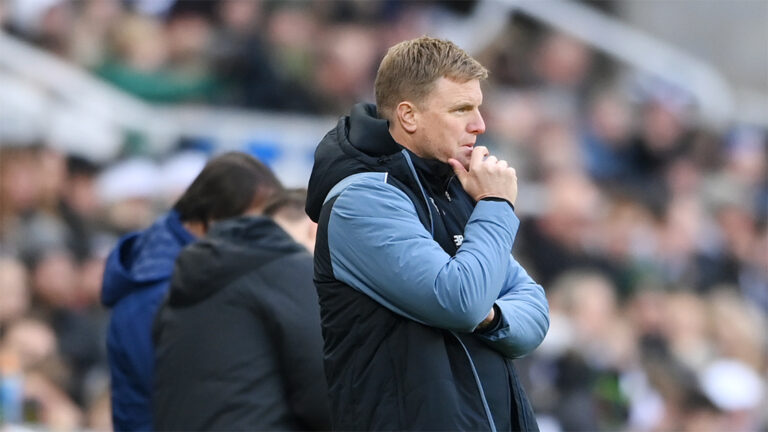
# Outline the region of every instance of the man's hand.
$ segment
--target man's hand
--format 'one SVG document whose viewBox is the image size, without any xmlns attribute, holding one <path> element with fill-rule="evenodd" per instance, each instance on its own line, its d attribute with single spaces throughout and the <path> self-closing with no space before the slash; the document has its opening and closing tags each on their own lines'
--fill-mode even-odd
<svg viewBox="0 0 768 432">
<path fill-rule="evenodd" d="M 475 332 L 481 332 L 487 329 L 494 321 L 495 315 L 496 317 L 496 312 L 494 307 L 492 307 L 489 313 L 483 321 L 476 326 Z"/>
<path fill-rule="evenodd" d="M 502 198 L 514 204 L 517 197 L 517 176 L 514 168 L 509 167 L 507 162 L 490 155 L 488 149 L 483 146 L 473 148 L 468 172 L 458 160 L 452 158 L 448 160 L 464 189 L 475 201 L 490 197 Z"/>
</svg>

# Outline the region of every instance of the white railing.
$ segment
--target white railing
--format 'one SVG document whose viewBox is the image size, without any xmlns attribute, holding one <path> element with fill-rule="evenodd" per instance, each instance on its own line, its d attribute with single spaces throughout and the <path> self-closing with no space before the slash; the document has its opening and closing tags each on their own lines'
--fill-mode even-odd
<svg viewBox="0 0 768 432">
<path fill-rule="evenodd" d="M 512 10 L 519 10 L 532 17 L 584 41 L 593 48 L 603 52 L 614 58 L 635 68 L 662 78 L 691 94 L 696 101 L 703 119 L 717 126 L 725 125 L 735 119 L 733 91 L 725 80 L 715 69 L 666 43 L 607 15 L 585 6 L 569 0 L 551 0 L 541 1 L 519 0 L 492 0 L 504 4 Z"/>
<path fill-rule="evenodd" d="M 23 98 L 44 99 L 47 106 L 28 114 L 42 117 L 22 126 L 35 128 L 34 136 L 71 151 L 83 153 L 98 160 L 106 161 L 116 157 L 120 149 L 120 141 L 125 131 L 138 131 L 147 141 L 149 154 L 162 155 L 183 137 L 201 138 L 214 144 L 216 151 L 239 149 L 251 144 L 273 147 L 278 154 L 272 164 L 287 186 L 305 185 L 311 168 L 311 153 L 318 140 L 335 123 L 335 119 L 317 116 L 278 114 L 266 112 L 206 107 L 191 107 L 187 106 L 161 107 L 146 103 L 102 81 L 81 69 L 28 43 L 0 31 L 0 126 L 6 131 L 14 129 L 26 113 L 16 113 Z"/>
<path fill-rule="evenodd" d="M 64 108 L 85 115 L 80 121 L 100 123 L 126 130 L 142 131 L 150 138 L 153 150 L 160 152 L 166 149 L 172 142 L 178 130 L 158 116 L 152 106 L 96 78 L 86 71 L 32 45 L 0 31 L 0 70 L 4 70 L 21 77 L 26 81 L 35 84 L 44 89 L 50 100 L 52 105 L 60 105 Z"/>
</svg>

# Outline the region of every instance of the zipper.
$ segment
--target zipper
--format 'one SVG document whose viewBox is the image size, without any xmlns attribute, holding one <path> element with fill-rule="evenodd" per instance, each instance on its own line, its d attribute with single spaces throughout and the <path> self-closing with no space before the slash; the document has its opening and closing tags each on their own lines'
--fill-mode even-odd
<svg viewBox="0 0 768 432">
<path fill-rule="evenodd" d="M 449 331 L 459 343 L 468 359 L 475 382 L 480 395 L 481 399 L 490 428 L 490 432 L 497 432 L 493 418 L 478 374 L 468 350 L 464 344 L 455 332 Z M 434 238 L 434 223 L 431 208 L 429 204 L 431 199 L 433 204 L 437 207 L 432 198 L 428 196 L 420 181 L 412 161 L 407 151 L 402 150 L 409 168 L 417 183 L 427 206 L 430 220 L 431 234 Z M 446 186 L 446 198 L 451 199 Z M 455 176 L 455 174 L 448 182 L 448 186 Z"/>
<path fill-rule="evenodd" d="M 452 199 L 449 192 L 450 185 L 454 178 L 457 176 L 453 175 L 446 184 L 445 189 L 445 195 L 448 201 L 452 203 Z"/>
</svg>

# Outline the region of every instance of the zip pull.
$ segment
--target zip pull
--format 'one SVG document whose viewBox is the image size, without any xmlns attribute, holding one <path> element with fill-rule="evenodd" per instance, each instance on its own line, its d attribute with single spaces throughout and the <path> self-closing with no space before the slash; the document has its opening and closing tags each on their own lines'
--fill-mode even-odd
<svg viewBox="0 0 768 432">
<path fill-rule="evenodd" d="M 439 214 L 445 215 L 445 211 L 440 208 L 436 203 L 436 202 L 433 197 L 430 196 L 429 199 L 438 213 Z"/>
<path fill-rule="evenodd" d="M 450 193 L 449 194 L 450 186 L 451 184 L 456 177 L 455 173 L 454 175 L 451 176 L 445 186 L 445 195 L 448 201 L 452 203 L 452 199 Z"/>
</svg>

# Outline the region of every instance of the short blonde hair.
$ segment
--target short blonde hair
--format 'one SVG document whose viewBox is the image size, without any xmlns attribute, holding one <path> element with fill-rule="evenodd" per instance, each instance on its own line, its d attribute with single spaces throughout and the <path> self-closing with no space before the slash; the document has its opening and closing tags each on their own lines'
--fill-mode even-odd
<svg viewBox="0 0 768 432">
<path fill-rule="evenodd" d="M 487 69 L 451 41 L 423 36 L 419 38 L 401 42 L 391 47 L 380 64 L 375 82 L 375 93 L 378 110 L 381 117 L 389 119 L 392 111 L 402 100 L 409 100 L 415 103 L 421 102 L 432 90 L 437 80 L 444 77 L 461 82 L 465 82 L 475 79 L 486 79 L 488 75 Z"/>
</svg>

